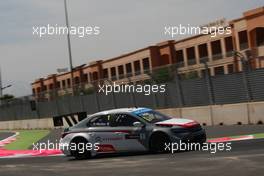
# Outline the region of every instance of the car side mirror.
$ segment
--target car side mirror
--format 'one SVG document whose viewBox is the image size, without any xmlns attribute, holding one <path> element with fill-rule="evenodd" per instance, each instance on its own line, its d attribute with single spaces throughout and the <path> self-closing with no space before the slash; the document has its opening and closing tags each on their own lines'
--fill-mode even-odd
<svg viewBox="0 0 264 176">
<path fill-rule="evenodd" d="M 134 122 L 133 125 L 135 127 L 144 127 L 144 124 L 140 122 Z"/>
</svg>

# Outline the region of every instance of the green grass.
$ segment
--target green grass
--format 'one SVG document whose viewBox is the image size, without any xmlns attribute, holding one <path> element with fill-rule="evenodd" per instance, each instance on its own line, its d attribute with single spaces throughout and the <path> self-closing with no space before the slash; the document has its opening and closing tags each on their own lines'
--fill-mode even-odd
<svg viewBox="0 0 264 176">
<path fill-rule="evenodd" d="M 6 145 L 4 148 L 10 150 L 24 150 L 29 148 L 32 144 L 37 142 L 44 137 L 50 133 L 50 131 L 48 130 L 18 130 L 19 134 L 16 138 L 17 138 L 16 141 L 15 141 L 11 143 Z"/>
<path fill-rule="evenodd" d="M 264 138 L 264 133 L 258 133 L 256 134 L 249 134 L 247 135 L 251 135 L 256 139 Z M 231 136 L 231 138 L 240 138 L 242 136 L 248 136 L 246 135 L 240 135 L 238 136 Z"/>
<path fill-rule="evenodd" d="M 264 138 L 264 133 L 259 133 L 257 134 L 253 134 L 254 138 L 258 139 L 263 138 Z"/>
</svg>

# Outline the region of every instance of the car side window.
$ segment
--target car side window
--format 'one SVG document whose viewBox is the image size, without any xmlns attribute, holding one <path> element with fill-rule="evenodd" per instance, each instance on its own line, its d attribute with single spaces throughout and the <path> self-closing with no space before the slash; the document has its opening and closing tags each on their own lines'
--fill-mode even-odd
<svg viewBox="0 0 264 176">
<path fill-rule="evenodd" d="M 115 127 L 122 126 L 133 126 L 133 123 L 136 122 L 140 122 L 139 120 L 134 117 L 127 114 L 116 114 L 112 117 L 111 122 L 111 126 Z"/>
<path fill-rule="evenodd" d="M 110 117 L 112 116 L 108 115 L 102 115 L 94 117 L 88 122 L 87 126 L 92 127 L 103 127 L 110 126 Z"/>
</svg>

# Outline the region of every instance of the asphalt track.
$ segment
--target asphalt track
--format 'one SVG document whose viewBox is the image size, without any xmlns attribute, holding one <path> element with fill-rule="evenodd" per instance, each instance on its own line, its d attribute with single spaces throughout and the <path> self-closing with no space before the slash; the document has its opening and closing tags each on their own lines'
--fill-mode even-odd
<svg viewBox="0 0 264 176">
<path fill-rule="evenodd" d="M 16 133 L 10 132 L 0 132 L 0 141 L 5 139 L 15 134 Z"/>
<path fill-rule="evenodd" d="M 232 143 L 232 150 L 228 152 L 217 152 L 215 155 L 205 151 L 195 151 L 170 154 L 129 154 L 100 156 L 94 159 L 78 161 L 71 158 L 67 158 L 62 156 L 51 157 L 19 158 L 0 159 L 0 176 L 18 176 L 36 175 L 39 176 L 66 175 L 73 175 L 114 176 L 118 175 L 135 176 L 140 175 L 144 176 L 149 175 L 153 176 L 174 175 L 196 175 L 225 176 L 229 175 L 250 176 L 261 176 L 264 172 L 264 139 L 253 139 L 255 140 L 238 141 Z M 208 136 L 213 137 L 221 137 L 224 135 L 238 135 L 258 133 L 264 132 L 264 126 L 235 126 L 207 128 Z"/>
</svg>

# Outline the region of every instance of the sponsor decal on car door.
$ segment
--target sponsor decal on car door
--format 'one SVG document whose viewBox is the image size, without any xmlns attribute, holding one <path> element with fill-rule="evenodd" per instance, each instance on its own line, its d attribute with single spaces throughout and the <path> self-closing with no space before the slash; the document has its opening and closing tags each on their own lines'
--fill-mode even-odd
<svg viewBox="0 0 264 176">
<path fill-rule="evenodd" d="M 118 150 L 123 151 L 145 151 L 146 149 L 142 143 L 141 141 L 145 139 L 145 135 L 144 130 L 142 127 L 134 127 L 133 124 L 134 122 L 139 121 L 136 118 L 127 114 L 114 114 L 111 121 L 111 125 L 115 134 L 117 138 L 119 137 L 123 140 L 117 140 L 115 144 L 116 144 Z"/>
</svg>

